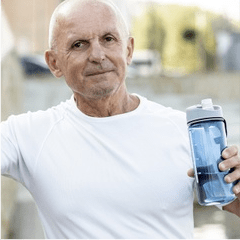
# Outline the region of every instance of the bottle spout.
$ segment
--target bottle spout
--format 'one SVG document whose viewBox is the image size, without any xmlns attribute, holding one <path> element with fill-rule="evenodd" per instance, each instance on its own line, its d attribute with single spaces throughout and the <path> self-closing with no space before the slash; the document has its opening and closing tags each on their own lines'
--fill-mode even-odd
<svg viewBox="0 0 240 240">
<path fill-rule="evenodd" d="M 212 99 L 208 98 L 209 99 L 204 99 L 201 101 L 202 109 L 207 110 L 214 110 L 213 103 L 212 104 Z"/>
</svg>

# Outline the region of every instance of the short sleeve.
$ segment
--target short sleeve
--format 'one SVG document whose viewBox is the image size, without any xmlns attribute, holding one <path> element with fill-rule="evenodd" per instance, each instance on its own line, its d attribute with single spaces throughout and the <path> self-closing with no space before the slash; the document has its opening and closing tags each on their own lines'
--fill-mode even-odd
<svg viewBox="0 0 240 240">
<path fill-rule="evenodd" d="M 21 182 L 20 176 L 19 173 L 19 162 L 21 157 L 20 154 L 13 127 L 14 116 L 10 116 L 7 121 L 1 122 L 1 171 L 2 175 L 13 178 L 14 179 Z"/>
</svg>

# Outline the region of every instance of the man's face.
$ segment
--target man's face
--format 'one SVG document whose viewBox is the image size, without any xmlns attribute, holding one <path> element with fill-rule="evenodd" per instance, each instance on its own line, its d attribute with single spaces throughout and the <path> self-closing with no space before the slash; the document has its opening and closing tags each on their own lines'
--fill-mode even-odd
<svg viewBox="0 0 240 240">
<path fill-rule="evenodd" d="M 57 56 L 59 68 L 64 76 L 67 83 L 73 92 L 81 95 L 86 98 L 97 98 L 107 96 L 118 90 L 120 86 L 124 84 L 127 64 L 129 64 L 131 60 L 131 51 L 133 42 L 129 41 L 127 36 L 124 36 L 120 28 L 114 13 L 107 7 L 103 5 L 93 6 L 95 5 L 86 5 L 83 7 L 77 8 L 71 11 L 64 19 L 59 30 L 57 41 Z"/>
</svg>

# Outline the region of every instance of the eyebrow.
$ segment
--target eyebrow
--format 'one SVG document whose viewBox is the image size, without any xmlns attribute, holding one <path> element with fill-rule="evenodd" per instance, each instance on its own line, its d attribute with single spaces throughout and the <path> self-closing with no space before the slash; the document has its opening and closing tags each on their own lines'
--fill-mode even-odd
<svg viewBox="0 0 240 240">
<path fill-rule="evenodd" d="M 67 38 L 67 45 L 73 45 L 71 44 L 78 40 L 86 41 L 90 41 L 91 39 L 91 38 L 83 36 L 81 33 L 79 34 L 75 32 L 72 33 L 71 32 Z M 117 37 L 118 38 L 120 38 L 120 35 L 118 31 L 114 28 L 115 29 L 110 29 L 105 31 L 100 34 L 101 37 L 103 37 L 107 35 L 113 35 Z"/>
</svg>

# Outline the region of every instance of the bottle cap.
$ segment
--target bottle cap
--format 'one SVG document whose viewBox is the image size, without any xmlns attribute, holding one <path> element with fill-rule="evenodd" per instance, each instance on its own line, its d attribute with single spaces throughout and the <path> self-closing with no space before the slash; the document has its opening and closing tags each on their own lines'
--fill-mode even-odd
<svg viewBox="0 0 240 240">
<path fill-rule="evenodd" d="M 195 105 L 190 107 L 186 109 L 186 113 L 187 121 L 188 124 L 194 121 L 215 118 L 223 118 L 223 115 L 221 106 L 215 105 L 213 105 L 212 100 L 213 99 L 203 99 L 200 104 Z"/>
</svg>

